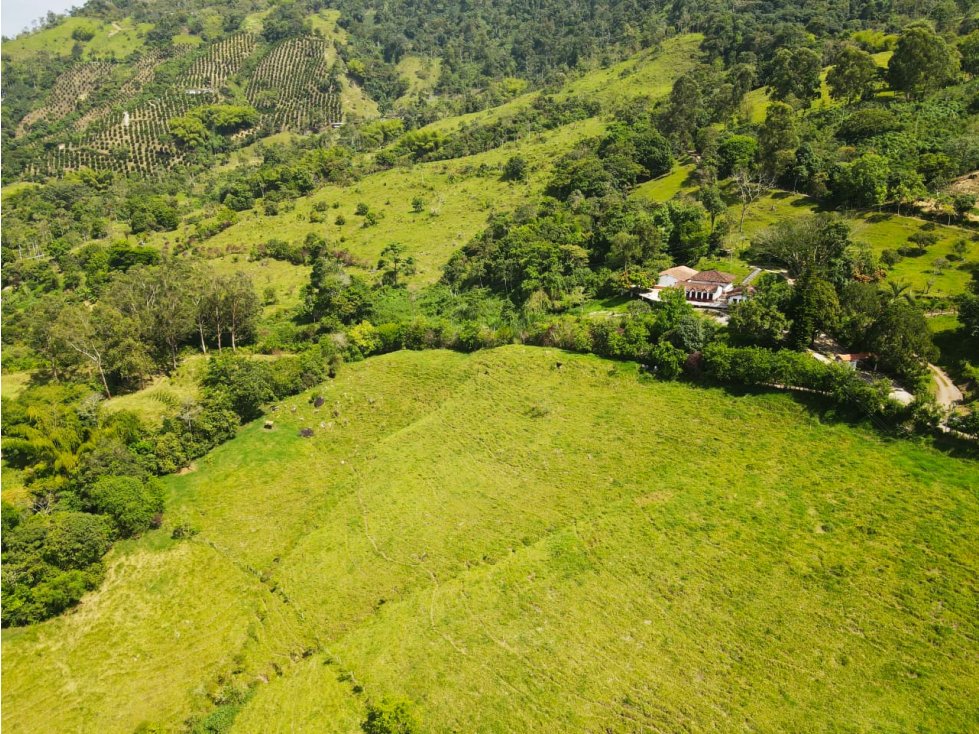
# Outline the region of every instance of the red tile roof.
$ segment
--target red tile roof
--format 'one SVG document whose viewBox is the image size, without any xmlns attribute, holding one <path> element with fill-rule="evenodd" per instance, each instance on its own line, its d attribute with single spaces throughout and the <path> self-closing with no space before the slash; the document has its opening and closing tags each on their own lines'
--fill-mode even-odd
<svg viewBox="0 0 979 734">
<path fill-rule="evenodd" d="M 699 282 L 715 284 L 728 284 L 733 283 L 736 279 L 735 275 L 713 270 L 699 272 L 687 281 L 691 283 Z"/>
</svg>

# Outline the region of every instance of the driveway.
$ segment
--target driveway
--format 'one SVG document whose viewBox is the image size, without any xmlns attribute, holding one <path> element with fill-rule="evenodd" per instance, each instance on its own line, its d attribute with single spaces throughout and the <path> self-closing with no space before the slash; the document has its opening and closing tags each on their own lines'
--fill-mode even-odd
<svg viewBox="0 0 979 734">
<path fill-rule="evenodd" d="M 962 393 L 954 384 L 945 372 L 933 364 L 929 364 L 928 367 L 932 374 L 936 387 L 935 398 L 939 405 L 949 409 L 953 407 L 955 403 L 962 401 L 963 397 Z"/>
</svg>

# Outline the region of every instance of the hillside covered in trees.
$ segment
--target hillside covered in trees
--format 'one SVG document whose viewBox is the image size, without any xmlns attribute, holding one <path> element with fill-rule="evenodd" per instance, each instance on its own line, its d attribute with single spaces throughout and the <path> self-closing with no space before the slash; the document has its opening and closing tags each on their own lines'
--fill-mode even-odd
<svg viewBox="0 0 979 734">
<path fill-rule="evenodd" d="M 478 713 L 461 691 L 468 676 L 502 699 L 522 675 L 535 682 L 516 716 L 493 704 L 478 731 L 700 729 L 737 715 L 759 730 L 793 729 L 812 711 L 827 732 L 840 724 L 801 669 L 789 696 L 764 672 L 766 655 L 784 662 L 813 618 L 778 620 L 700 651 L 713 681 L 709 698 L 688 704 L 691 688 L 664 689 L 676 669 L 644 667 L 649 656 L 602 640 L 586 600 L 593 545 L 619 525 L 640 536 L 641 517 L 692 542 L 705 563 L 708 545 L 757 534 L 767 549 L 793 548 L 783 573 L 829 627 L 804 662 L 904 729 L 961 730 L 976 714 L 961 685 L 975 670 L 969 604 L 959 593 L 972 560 L 949 550 L 971 542 L 979 412 L 979 7 L 968 1 L 731 4 L 700 0 L 321 2 L 95 2 L 2 44 L 3 603 L 4 726 L 20 731 L 128 731 L 268 731 L 269 712 L 281 731 L 321 731 L 313 721 L 337 721 L 335 731 L 453 731 Z M 165 670 L 140 655 L 181 656 L 146 640 L 156 612 L 140 611 L 124 632 L 139 665 L 103 659 L 103 637 L 126 602 L 165 588 L 187 602 L 196 571 L 212 580 L 230 625 L 180 662 L 191 681 L 160 685 Z M 646 588 L 635 559 L 663 548 L 651 539 L 608 547 L 609 596 L 624 607 L 615 634 L 633 641 L 640 622 L 666 648 L 670 631 L 644 604 L 678 604 L 688 571 Z M 690 490 L 681 473 L 667 470 L 668 445 L 639 437 L 662 432 L 678 441 L 671 449 L 710 465 L 708 485 L 726 487 L 733 472 L 761 505 L 780 491 L 779 511 L 753 510 L 733 495 L 699 495 L 687 511 L 668 502 Z M 808 463 L 847 462 L 861 482 L 830 490 L 793 473 L 807 508 L 777 488 L 770 473 L 790 460 L 769 422 L 797 438 Z M 103 684 L 56 665 L 60 649 L 75 666 L 105 666 L 140 703 L 131 717 Z M 703 595 L 682 608 L 686 646 L 711 598 L 741 598 L 719 574 L 707 573 Z M 552 596 L 574 621 L 565 637 L 541 640 L 527 621 Z M 386 659 L 396 624 L 423 630 L 402 640 L 410 660 L 435 648 L 431 679 Z M 612 648 L 653 683 L 602 683 L 594 663 Z M 692 297 L 670 272 L 718 279 L 735 295 L 721 307 Z M 509 583 L 539 573 L 553 585 L 516 603 L 512 633 L 501 616 Z M 844 630 L 892 629 L 911 618 L 912 655 L 887 631 L 852 654 Z M 913 548 L 932 554 L 888 571 L 886 590 L 870 594 L 871 566 Z M 412 538 L 372 522 L 436 502 L 449 520 L 409 516 Z M 472 667 L 468 652 L 490 642 L 511 660 L 496 678 Z M 548 646 L 589 681 L 578 698 L 544 661 Z M 492 533 L 462 537 L 482 520 L 454 503 L 463 495 L 502 524 Z M 515 417 L 486 419 L 498 432 L 485 435 L 470 405 L 507 404 Z M 419 439 L 426 421 L 469 438 L 439 447 Z M 846 536 L 836 557 L 808 556 L 812 536 Z M 281 537 L 253 523 L 256 498 L 261 491 Z M 724 664 L 747 697 L 780 705 L 738 703 L 722 683 Z M 928 497 L 929 534 L 914 524 L 916 493 Z M 338 552 L 344 522 L 368 547 Z M 302 476 L 306 460 L 324 472 L 308 486 L 276 475 Z M 605 457 L 588 437 L 588 421 L 602 426 Z M 558 466 L 563 451 L 603 465 Z M 787 605 L 772 588 L 765 613 Z M 379 479 L 404 480 L 403 499 Z M 46 656 L 48 673 L 33 673 L 33 656 Z M 65 696 L 62 710 L 36 691 Z M 297 579 L 329 577 L 329 590 Z M 733 521 L 713 502 L 738 506 Z M 531 486 L 531 514 L 517 488 Z M 874 685 L 900 689 L 885 701 Z"/>
</svg>

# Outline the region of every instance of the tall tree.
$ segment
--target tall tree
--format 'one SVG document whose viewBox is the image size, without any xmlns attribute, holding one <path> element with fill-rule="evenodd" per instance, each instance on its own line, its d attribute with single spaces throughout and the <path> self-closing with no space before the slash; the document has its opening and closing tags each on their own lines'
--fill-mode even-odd
<svg viewBox="0 0 979 734">
<path fill-rule="evenodd" d="M 237 272 L 231 276 L 221 280 L 220 285 L 227 315 L 227 323 L 233 351 L 236 351 L 239 341 L 250 336 L 254 333 L 261 307 L 260 300 L 251 280 L 247 275 L 241 272 Z"/>
<path fill-rule="evenodd" d="M 906 28 L 899 37 L 894 53 L 888 65 L 887 78 L 892 88 L 903 93 L 910 99 L 917 99 L 929 92 L 947 85 L 953 81 L 959 69 L 958 52 L 926 24 L 916 23 Z"/>
<path fill-rule="evenodd" d="M 820 97 L 822 61 L 818 53 L 806 47 L 792 48 L 780 48 L 775 54 L 770 64 L 768 86 L 774 98 L 783 101 L 794 101 L 807 108 L 811 101 Z"/>
<path fill-rule="evenodd" d="M 152 364 L 145 347 L 138 337 L 139 333 L 134 322 L 113 306 L 98 304 L 91 309 L 83 305 L 71 305 L 60 312 L 57 322 L 52 327 L 58 339 L 79 355 L 97 374 L 107 398 L 112 398 L 111 382 L 131 384 L 142 380 Z"/>
<path fill-rule="evenodd" d="M 795 162 L 795 151 L 800 142 L 794 110 L 790 105 L 780 102 L 774 102 L 769 106 L 765 122 L 760 129 L 758 138 L 760 158 L 768 174 L 776 178 L 780 177 L 790 169 Z"/>
<path fill-rule="evenodd" d="M 703 124 L 704 113 L 703 100 L 703 94 L 697 81 L 692 74 L 684 74 L 674 82 L 663 120 L 663 129 L 666 134 L 671 135 L 682 148 L 689 148 L 693 143 L 695 131 Z"/>
<path fill-rule="evenodd" d="M 797 281 L 793 291 L 793 298 L 788 312 L 792 320 L 789 336 L 790 345 L 799 350 L 808 348 L 822 330 L 831 330 L 837 322 L 840 310 L 840 306 L 837 294 L 831 283 L 815 275 L 807 274 Z"/>
<path fill-rule="evenodd" d="M 827 83 L 831 94 L 834 98 L 843 100 L 849 104 L 869 97 L 873 94 L 878 78 L 878 69 L 873 57 L 867 52 L 854 46 L 848 45 L 843 47 L 837 56 L 834 66 L 827 72 Z"/>
<path fill-rule="evenodd" d="M 137 325 L 141 336 L 145 342 L 154 346 L 162 362 L 174 370 L 179 366 L 178 351 L 181 344 L 193 333 L 195 325 L 193 303 L 190 293 L 193 287 L 193 270 L 188 263 L 169 257 L 156 266 L 132 268 L 114 282 L 106 296 L 106 301 L 117 308 Z"/>
<path fill-rule="evenodd" d="M 382 250 L 377 269 L 383 271 L 382 279 L 385 283 L 395 286 L 399 285 L 400 276 L 414 274 L 416 265 L 414 258 L 406 253 L 404 246 L 398 243 L 391 243 Z"/>
</svg>

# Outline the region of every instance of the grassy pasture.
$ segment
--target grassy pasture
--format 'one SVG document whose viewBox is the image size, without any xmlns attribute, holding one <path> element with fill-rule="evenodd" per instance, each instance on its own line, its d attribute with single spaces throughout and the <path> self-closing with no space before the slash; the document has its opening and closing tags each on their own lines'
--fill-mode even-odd
<svg viewBox="0 0 979 734">
<path fill-rule="evenodd" d="M 438 82 L 441 69 L 441 58 L 430 58 L 414 55 L 407 55 L 398 62 L 396 69 L 404 81 L 408 84 L 408 88 L 395 104 L 397 106 L 431 93 Z"/>
<path fill-rule="evenodd" d="M 698 34 L 686 34 L 666 40 L 659 50 L 646 52 L 609 67 L 588 72 L 562 86 L 555 94 L 559 100 L 576 95 L 592 98 L 612 107 L 617 106 L 631 98 L 646 96 L 654 98 L 668 95 L 674 80 L 693 67 L 699 54 L 699 47 L 702 37 Z M 447 132 L 468 123 L 486 124 L 515 113 L 531 104 L 540 93 L 536 91 L 521 95 L 502 105 L 481 111 L 439 120 L 422 129 L 441 130 Z"/>
<path fill-rule="evenodd" d="M 830 422 L 785 395 L 743 395 L 639 380 L 631 366 L 543 349 L 511 347 L 471 355 L 401 352 L 346 367 L 338 379 L 319 388 L 327 403 L 318 411 L 301 395 L 276 410 L 274 431 L 255 424 L 199 462 L 196 471 L 169 479 L 165 527 L 113 550 L 106 584 L 72 614 L 29 629 L 4 631 L 3 726 L 11 732 L 132 731 L 142 721 L 172 727 L 226 685 L 256 684 L 257 690 L 234 721 L 233 732 L 353 732 L 368 699 L 397 695 L 413 700 L 429 731 L 672 731 L 741 728 L 759 731 L 965 731 L 978 721 L 976 530 L 976 461 L 950 457 L 922 444 L 884 440 L 863 428 Z M 188 521 L 201 531 L 192 540 L 170 541 L 171 526 Z M 299 427 L 313 427 L 313 439 L 298 438 Z"/>
<path fill-rule="evenodd" d="M 204 242 L 209 250 L 247 253 L 251 246 L 275 237 L 292 242 L 303 240 L 310 231 L 325 236 L 332 246 L 349 250 L 369 268 L 373 268 L 383 248 L 392 241 L 404 244 L 416 259 L 419 268 L 412 281 L 423 284 L 434 282 L 441 276 L 441 268 L 452 253 L 483 228 L 490 213 L 512 209 L 541 189 L 550 172 L 550 163 L 582 138 L 597 135 L 604 129 L 604 123 L 594 117 L 474 156 L 382 171 L 366 177 L 351 186 L 328 185 L 295 202 L 295 210 L 268 217 L 254 210 L 241 213 L 236 224 Z M 501 181 L 502 166 L 508 158 L 518 152 L 529 160 L 531 173 L 526 183 Z M 274 264 L 276 282 L 299 283 L 309 272 L 298 270 L 287 276 L 288 264 Z M 364 228 L 364 217 L 354 214 L 358 203 L 364 202 L 381 217 L 376 226 Z M 315 205 L 324 201 L 330 206 L 322 213 L 323 223 L 309 221 Z M 173 239 L 173 232 L 149 236 L 148 242 L 160 246 Z M 423 213 L 412 212 L 412 199 L 418 195 L 426 202 Z M 339 215 L 345 219 L 344 224 L 335 224 Z M 185 227 L 177 236 L 190 232 Z M 239 266 L 248 266 L 242 257 Z"/>
<path fill-rule="evenodd" d="M 115 24 L 81 16 L 73 16 L 66 19 L 54 27 L 19 36 L 2 44 L 2 51 L 16 61 L 21 61 L 42 52 L 68 55 L 74 43 L 71 33 L 80 28 L 91 29 L 95 34 L 91 40 L 82 43 L 84 58 L 100 57 L 112 54 L 121 59 L 142 48 L 144 34 L 153 27 L 150 23 L 136 23 L 129 17 Z"/>
<path fill-rule="evenodd" d="M 887 274 L 887 279 L 908 284 L 919 294 L 925 293 L 936 296 L 949 296 L 963 292 L 969 280 L 968 266 L 979 261 L 979 242 L 972 240 L 974 233 L 961 227 L 935 224 L 933 232 L 940 237 L 937 243 L 927 248 L 926 255 L 902 258 Z M 853 239 L 869 244 L 878 255 L 886 249 L 895 250 L 909 243 L 907 238 L 920 230 L 929 222 L 919 218 L 883 212 L 852 211 L 843 214 L 852 227 Z M 818 204 L 808 197 L 787 192 L 777 192 L 760 200 L 750 208 L 745 220 L 745 237 L 750 238 L 756 232 L 782 219 L 803 216 L 819 209 Z M 935 272 L 934 260 L 950 255 L 954 242 L 963 239 L 968 242 L 964 263 L 953 263 L 939 273 Z M 740 205 L 732 204 L 729 214 L 736 222 L 740 212 Z"/>
</svg>

